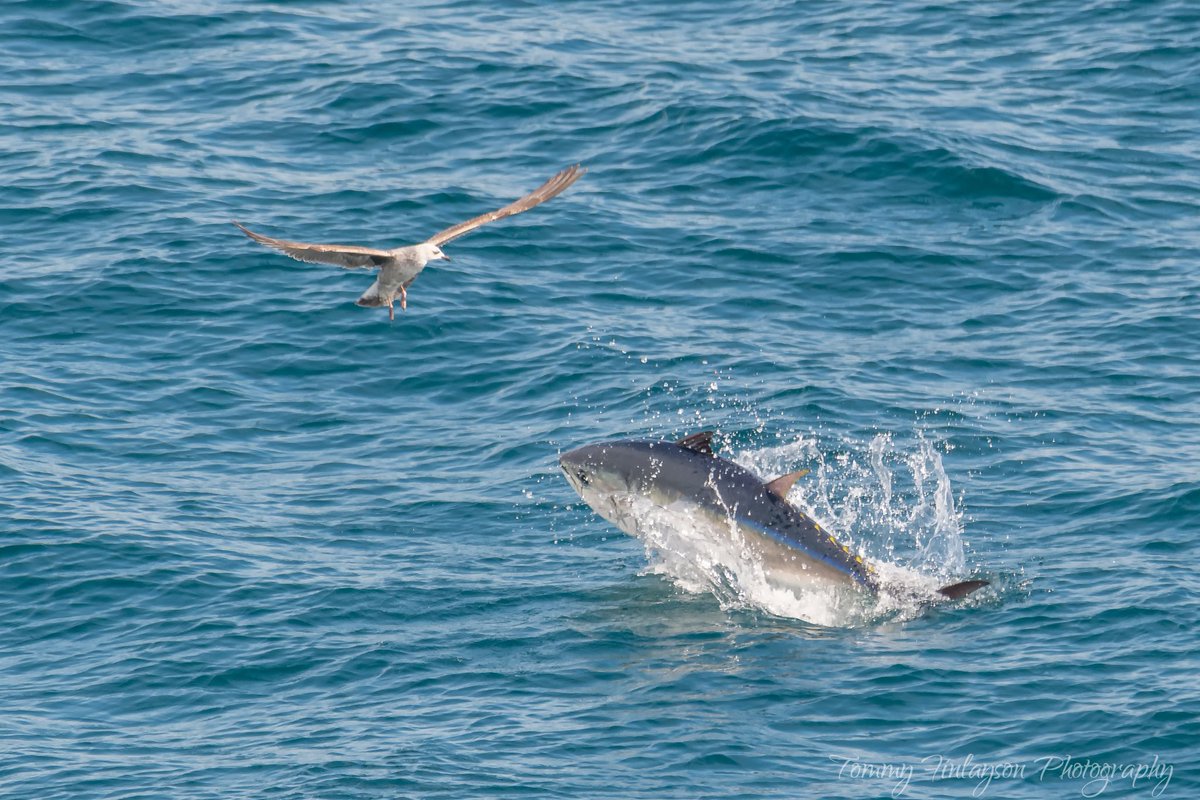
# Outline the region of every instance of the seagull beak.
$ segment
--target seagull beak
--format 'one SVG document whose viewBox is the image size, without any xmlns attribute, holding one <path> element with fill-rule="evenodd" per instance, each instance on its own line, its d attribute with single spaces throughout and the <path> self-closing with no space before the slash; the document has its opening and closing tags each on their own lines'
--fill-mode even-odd
<svg viewBox="0 0 1200 800">
<path fill-rule="evenodd" d="M 442 255 L 442 259 L 446 260 L 447 261 L 451 261 L 452 259 L 447 255 L 443 252 Z"/>
</svg>

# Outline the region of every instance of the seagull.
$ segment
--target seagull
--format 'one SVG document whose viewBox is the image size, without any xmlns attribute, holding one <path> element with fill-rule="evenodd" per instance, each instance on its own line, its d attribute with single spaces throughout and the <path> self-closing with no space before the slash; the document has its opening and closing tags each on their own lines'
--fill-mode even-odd
<svg viewBox="0 0 1200 800">
<path fill-rule="evenodd" d="M 407 307 L 407 289 L 430 260 L 451 259 L 441 251 L 441 246 L 490 222 L 526 211 L 560 194 L 586 173 L 587 169 L 577 164 L 559 172 L 538 188 L 505 206 L 444 229 L 421 243 L 386 250 L 350 245 L 304 243 L 273 238 L 253 232 L 236 221 L 232 223 L 253 240 L 303 262 L 332 264 L 345 268 L 380 268 L 377 278 L 370 288 L 359 297 L 355 304 L 366 307 L 388 306 L 390 319 L 395 320 L 393 301 L 399 295 L 402 311 Z"/>
</svg>

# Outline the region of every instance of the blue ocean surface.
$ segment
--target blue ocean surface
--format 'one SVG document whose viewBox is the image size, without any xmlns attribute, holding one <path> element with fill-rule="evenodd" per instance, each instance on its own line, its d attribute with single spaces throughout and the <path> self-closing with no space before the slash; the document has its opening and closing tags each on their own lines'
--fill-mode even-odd
<svg viewBox="0 0 1200 800">
<path fill-rule="evenodd" d="M 748 2 L 221 2 L 217 0 L 6 0 L 0 9 L 0 790 L 4 798 L 541 798 L 1200 797 L 1200 5 L 1178 2 Z M 960 603 L 884 609 L 853 619 L 768 591 L 699 553 L 683 558 L 621 533 L 582 504 L 557 469 L 559 453 L 601 439 L 677 437 L 716 429 L 721 452 L 767 477 L 809 467 L 791 497 L 860 553 L 933 580 L 988 579 L 992 585 Z M 574 162 L 591 171 L 547 205 L 456 239 L 410 288 L 407 312 L 355 306 L 370 273 L 296 262 L 247 240 L 229 221 L 287 239 L 394 248 L 511 201 Z"/>
</svg>

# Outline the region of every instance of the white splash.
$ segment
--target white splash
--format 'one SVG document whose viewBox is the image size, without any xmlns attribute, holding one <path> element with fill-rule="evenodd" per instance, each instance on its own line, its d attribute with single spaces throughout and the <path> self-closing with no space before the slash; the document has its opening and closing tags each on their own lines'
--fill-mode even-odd
<svg viewBox="0 0 1200 800">
<path fill-rule="evenodd" d="M 830 627 L 853 627 L 885 619 L 909 619 L 921 613 L 938 587 L 965 574 L 961 516 L 955 508 L 952 490 L 939 451 L 921 434 L 907 452 L 898 452 L 890 434 L 879 434 L 868 442 L 842 440 L 834 451 L 824 449 L 817 440 L 801 436 L 783 445 L 733 452 L 731 458 L 766 479 L 804 467 L 812 471 L 795 486 L 788 499 L 877 566 L 884 589 L 874 598 L 850 589 L 793 591 L 770 582 L 751 549 L 741 544 L 734 525 L 727 531 L 706 530 L 710 523 L 681 509 L 632 500 L 627 512 L 636 517 L 649 561 L 648 571 L 667 577 L 686 592 L 714 594 L 724 607 L 756 610 Z"/>
</svg>

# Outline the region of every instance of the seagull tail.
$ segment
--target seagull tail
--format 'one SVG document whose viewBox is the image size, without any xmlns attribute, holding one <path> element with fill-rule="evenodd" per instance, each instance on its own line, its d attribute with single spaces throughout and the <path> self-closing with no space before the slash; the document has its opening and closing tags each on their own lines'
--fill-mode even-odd
<svg viewBox="0 0 1200 800">
<path fill-rule="evenodd" d="M 355 301 L 357 305 L 365 307 L 377 307 L 385 304 L 379 293 L 379 285 L 377 281 Z"/>
</svg>

